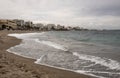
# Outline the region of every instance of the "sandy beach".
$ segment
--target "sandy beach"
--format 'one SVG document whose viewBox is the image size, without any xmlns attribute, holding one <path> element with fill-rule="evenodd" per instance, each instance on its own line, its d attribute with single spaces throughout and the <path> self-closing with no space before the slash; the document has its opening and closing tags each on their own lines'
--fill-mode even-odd
<svg viewBox="0 0 120 78">
<path fill-rule="evenodd" d="M 34 59 L 30 59 L 26 58 L 16 55 L 13 54 L 6 51 L 8 49 L 13 46 L 20 44 L 21 40 L 13 37 L 8 37 L 7 35 L 10 33 L 20 33 L 31 32 L 29 31 L 0 31 L 0 78 L 94 78 L 92 77 L 81 74 L 76 73 L 74 72 L 63 70 L 58 69 L 45 66 L 36 64 L 34 62 L 35 60 Z"/>
</svg>

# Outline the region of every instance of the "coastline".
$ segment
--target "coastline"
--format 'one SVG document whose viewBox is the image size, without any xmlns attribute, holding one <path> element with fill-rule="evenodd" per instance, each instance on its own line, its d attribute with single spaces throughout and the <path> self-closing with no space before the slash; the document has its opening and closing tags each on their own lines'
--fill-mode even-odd
<svg viewBox="0 0 120 78">
<path fill-rule="evenodd" d="M 0 46 L 1 44 L 0 49 L 0 77 L 3 78 L 94 78 L 86 75 L 85 75 L 69 71 L 60 69 L 58 69 L 46 66 L 33 63 L 37 60 L 22 57 L 6 51 L 8 49 L 13 46 L 20 44 L 21 40 L 14 37 L 11 37 L 7 36 L 8 34 L 13 33 L 27 33 L 32 31 L 0 31 Z"/>
</svg>

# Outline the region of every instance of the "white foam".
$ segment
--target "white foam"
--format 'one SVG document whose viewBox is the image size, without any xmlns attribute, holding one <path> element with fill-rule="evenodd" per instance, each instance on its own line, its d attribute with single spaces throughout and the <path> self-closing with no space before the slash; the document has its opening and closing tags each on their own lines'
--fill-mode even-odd
<svg viewBox="0 0 120 78">
<path fill-rule="evenodd" d="M 46 32 L 43 32 L 39 33 L 28 33 L 16 34 L 17 33 L 13 34 L 8 34 L 8 36 L 12 36 L 17 38 L 25 40 L 26 39 L 31 39 L 31 38 L 28 37 L 35 35 L 42 35 Z M 67 51 L 67 49 L 61 45 L 54 42 L 48 41 L 39 41 L 39 39 L 33 39 L 34 40 L 37 42 L 50 46 L 54 48 L 62 50 Z"/>
<path fill-rule="evenodd" d="M 40 62 L 45 55 L 42 56 L 33 63 L 38 64 L 50 67 L 58 69 L 65 70 L 73 72 L 82 74 L 91 76 L 95 77 L 99 77 L 98 76 L 91 74 L 89 74 L 85 72 L 79 72 L 77 71 L 64 68 L 53 66 L 46 64 L 40 63 Z M 25 56 L 18 53 L 14 52 L 10 50 L 11 48 L 15 48 L 13 47 L 12 47 L 9 49 L 7 51 L 16 55 L 18 55 L 26 58 L 33 59 L 32 57 Z M 18 46 L 18 45 L 17 44 L 17 46 Z M 81 71 L 82 71 L 82 70 L 81 69 Z"/>
<path fill-rule="evenodd" d="M 107 77 L 97 76 L 89 73 L 99 73 L 112 75 L 120 75 L 120 73 L 114 72 L 110 72 L 98 71 L 88 71 L 82 70 L 78 70 L 75 72 L 82 73 L 88 73 L 88 75 L 94 76 L 100 78 L 105 78 Z"/>
<path fill-rule="evenodd" d="M 82 66 L 85 67 L 91 67 L 97 64 L 91 64 L 87 66 Z"/>
<path fill-rule="evenodd" d="M 59 67 L 53 66 L 46 64 L 40 63 L 40 62 L 45 55 L 42 56 L 34 62 L 34 63 L 46 66 L 59 69 L 70 71 L 82 74 L 91 76 L 99 78 L 104 78 L 106 77 L 99 76 L 92 74 L 91 73 L 91 72 L 96 73 L 101 73 L 114 74 L 120 74 L 120 73 L 118 73 L 112 72 L 114 73 L 109 72 L 95 71 L 91 71 L 77 70 L 73 70 Z M 7 51 L 16 55 L 18 55 L 26 58 L 33 59 L 33 58 L 26 56 L 20 54 L 12 51 L 9 49 Z M 10 47 L 13 48 L 15 47 Z"/>
<path fill-rule="evenodd" d="M 36 64 L 40 62 L 45 55 L 43 55 L 33 63 L 37 63 Z"/>
<path fill-rule="evenodd" d="M 11 48 L 13 48 L 15 47 L 11 47 L 10 49 L 7 50 L 6 51 L 10 53 L 14 53 L 13 54 L 21 56 L 26 58 L 33 59 L 32 57 L 27 57 L 29 56 L 22 55 L 19 53 L 12 51 L 11 50 Z"/>
<path fill-rule="evenodd" d="M 23 41 L 27 39 L 28 40 L 34 40 L 35 42 L 35 39 L 28 38 L 31 36 L 36 35 L 42 35 L 46 32 L 41 32 L 39 33 L 20 33 L 8 34 L 8 36 L 12 36 L 18 38 L 18 39 L 22 39 Z M 6 50 L 9 52 L 23 57 L 33 59 L 33 58 L 28 56 L 22 55 L 19 53 L 18 53 L 10 50 L 20 45 L 22 44 L 20 44 L 15 46 L 14 46 Z"/>
<path fill-rule="evenodd" d="M 80 54 L 76 52 L 72 52 L 74 53 L 72 54 L 76 56 L 80 58 L 78 59 L 87 60 L 93 62 L 96 64 L 100 64 L 100 65 L 110 68 L 108 69 L 113 69 L 120 70 L 120 63 L 114 60 L 109 59 L 105 58 L 98 57 L 90 55 Z"/>
<path fill-rule="evenodd" d="M 105 78 L 107 77 L 98 76 L 93 74 L 87 73 L 91 71 L 78 70 L 76 72 L 84 74 L 82 73 L 85 73 L 91 76 L 99 78 Z M 96 72 L 96 71 L 95 70 L 95 72 Z"/>
<path fill-rule="evenodd" d="M 23 34 L 20 33 L 8 34 L 8 36 L 12 36 L 20 39 L 29 39 L 29 36 L 37 35 L 41 35 L 45 33 L 46 32 L 43 32 L 39 33 L 21 33 Z"/>
<path fill-rule="evenodd" d="M 85 72 L 79 72 L 75 70 L 68 69 L 60 67 L 53 66 L 46 64 L 40 63 L 40 61 L 38 61 L 42 59 L 41 58 L 39 59 L 34 62 L 34 63 L 46 66 L 58 69 L 65 70 L 77 73 L 82 74 L 89 76 L 100 78 L 105 78 L 103 77 L 91 74 L 89 74 Z M 81 71 L 82 71 L 82 70 L 81 69 Z"/>
<path fill-rule="evenodd" d="M 64 51 L 68 51 L 66 48 L 61 45 L 54 42 L 48 41 L 40 41 L 37 39 L 34 41 L 41 43 L 52 47 L 56 49 L 59 49 Z"/>
<path fill-rule="evenodd" d="M 77 56 L 81 59 L 86 60 L 90 60 L 88 61 L 95 62 L 97 64 L 101 64 L 102 65 L 110 68 L 111 69 L 120 69 L 120 64 L 116 61 L 109 59 L 108 58 L 106 62 L 106 59 L 104 59 L 100 57 L 90 56 L 92 55 L 79 54 L 76 52 L 74 52 L 73 55 Z M 75 72 L 84 74 L 97 77 L 101 78 L 105 78 L 104 77 L 98 76 L 88 73 L 87 72 L 87 71 L 80 70 L 78 71 L 67 69 L 59 67 L 51 66 L 52 65 L 43 64 L 39 63 L 42 59 L 44 56 L 41 56 L 39 60 L 38 58 L 35 62 L 37 64 L 39 64 L 47 66 L 56 68 L 66 70 Z M 52 47 L 58 49 L 62 50 L 67 51 L 67 49 L 61 45 L 50 41 L 39 41 L 38 39 L 34 39 L 35 41 L 41 43 Z M 39 34 L 44 34 L 44 32 L 42 33 L 32 33 L 18 34 L 9 34 L 9 36 L 13 36 L 19 38 L 20 39 L 24 39 L 22 40 L 27 39 L 31 39 L 27 37 L 30 37 L 28 36 Z M 22 57 L 31 58 L 17 53 L 16 52 L 12 52 L 10 53 L 13 53 L 17 55 L 24 56 Z M 9 49 L 7 51 L 9 52 L 11 51 Z M 105 72 L 100 72 L 103 73 L 107 73 Z M 98 72 L 100 73 L 99 70 Z"/>
</svg>

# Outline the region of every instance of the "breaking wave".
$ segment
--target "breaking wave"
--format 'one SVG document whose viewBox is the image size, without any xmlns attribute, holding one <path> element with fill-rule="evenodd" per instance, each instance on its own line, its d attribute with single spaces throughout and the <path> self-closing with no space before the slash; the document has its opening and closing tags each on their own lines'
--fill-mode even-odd
<svg viewBox="0 0 120 78">
<path fill-rule="evenodd" d="M 120 63 L 114 60 L 109 59 L 105 58 L 103 58 L 95 56 L 90 55 L 80 54 L 76 52 L 72 52 L 74 53 L 72 54 L 76 56 L 80 58 L 78 59 L 87 60 L 93 62 L 96 64 L 100 64 L 100 65 L 110 68 L 108 69 L 113 69 L 120 70 Z"/>
<path fill-rule="evenodd" d="M 63 68 L 58 66 L 54 66 L 47 64 L 42 63 L 42 64 L 39 62 L 43 60 L 46 55 L 45 56 L 45 52 L 44 52 L 40 54 L 39 53 L 40 57 L 37 58 L 35 62 L 35 63 L 48 66 L 61 69 L 72 71 L 79 73 L 83 73 L 84 74 L 89 75 L 100 78 L 105 78 L 105 77 L 105 76 L 101 74 L 114 75 L 120 76 L 120 73 L 117 71 L 120 71 L 120 63 L 118 61 L 111 59 L 110 59 L 103 57 L 99 57 L 95 55 L 96 56 L 92 55 L 88 55 L 87 53 L 80 53 L 79 50 L 75 51 L 73 51 L 69 49 L 70 50 L 69 52 L 72 54 L 69 54 L 70 60 L 71 58 L 73 62 L 74 60 L 73 59 L 74 57 L 79 59 L 74 61 L 76 62 L 78 61 L 78 62 L 80 63 L 74 63 L 79 65 L 78 66 L 80 65 L 83 69 L 79 68 L 81 69 L 78 68 L 77 70 L 67 69 L 64 67 Z M 45 46 L 46 48 L 46 46 L 51 48 L 52 46 L 52 49 L 56 49 L 60 50 L 61 53 L 61 50 L 64 54 L 59 57 L 62 58 L 63 56 L 67 58 L 68 60 L 69 58 L 65 56 L 63 55 L 65 55 L 64 51 L 68 51 L 68 47 L 67 49 L 65 46 L 65 45 L 60 44 L 53 40 L 46 39 L 47 38 L 47 34 L 46 36 L 44 33 L 46 32 L 42 32 L 40 33 L 26 33 L 22 34 L 24 33 L 20 34 L 10 34 L 7 36 L 12 36 L 16 37 L 20 39 L 23 39 L 24 43 L 29 46 L 29 45 L 33 43 L 33 45 L 35 48 L 34 43 L 37 44 L 39 44 L 41 47 L 41 44 Z M 34 57 L 24 55 L 24 54 L 21 55 L 20 53 L 14 52 L 14 48 L 16 47 L 11 47 L 11 49 L 9 49 L 6 51 L 22 56 L 28 58 L 32 58 Z M 92 70 L 89 69 L 89 68 L 94 67 L 96 66 L 94 65 L 99 65 L 99 67 L 105 67 L 105 70 L 98 70 L 95 68 Z M 45 39 L 43 38 L 39 38 L 43 36 L 43 34 L 45 35 Z M 33 42 L 29 44 L 26 44 L 29 43 L 29 41 L 32 41 L 33 41 Z M 87 64 L 87 65 L 82 64 L 83 62 Z M 83 70 L 85 69 L 83 68 L 88 68 L 87 70 Z M 39 48 L 39 46 L 37 47 L 34 49 Z M 81 46 L 83 45 L 79 45 L 78 44 L 76 45 Z M 37 50 L 37 54 L 38 52 L 40 50 Z M 56 55 L 57 55 L 57 52 L 55 56 L 58 58 Z M 64 64 L 62 65 L 66 65 L 68 64 Z M 52 38 L 51 34 L 50 37 Z M 51 59 L 54 58 L 53 56 Z M 108 77 L 107 75 L 106 78 L 108 78 Z M 27 43 L 25 42 L 28 41 L 28 42 Z M 109 71 L 109 70 L 113 70 L 111 71 Z M 72 56 L 73 58 L 70 57 Z M 83 60 L 81 61 L 78 60 Z M 102 75 L 97 75 L 100 74 Z M 74 49 L 76 49 L 75 47 Z M 70 64 L 72 64 L 71 62 Z M 108 70 L 107 72 L 107 68 Z M 12 52 L 11 50 L 12 49 Z M 54 57 L 54 54 L 53 55 Z"/>
<path fill-rule="evenodd" d="M 63 50 L 64 51 L 68 51 L 66 48 L 61 45 L 54 42 L 48 41 L 39 41 L 39 39 L 35 39 L 35 41 L 46 45 L 49 46 L 54 47 L 52 48 Z"/>
</svg>

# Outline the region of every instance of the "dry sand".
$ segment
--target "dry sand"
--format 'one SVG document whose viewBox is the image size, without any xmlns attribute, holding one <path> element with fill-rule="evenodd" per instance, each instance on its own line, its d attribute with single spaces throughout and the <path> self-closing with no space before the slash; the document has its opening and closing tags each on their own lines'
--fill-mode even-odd
<svg viewBox="0 0 120 78">
<path fill-rule="evenodd" d="M 45 66 L 36 64 L 33 62 L 36 60 L 26 58 L 16 55 L 13 54 L 6 51 L 8 49 L 13 46 L 20 44 L 21 40 L 19 39 L 17 39 L 13 37 L 8 37 L 7 34 L 12 33 L 18 33 L 31 32 L 29 31 L 0 31 L 0 78 L 94 78 L 89 76 L 84 75 L 69 71 L 63 70 L 58 69 Z"/>
</svg>

